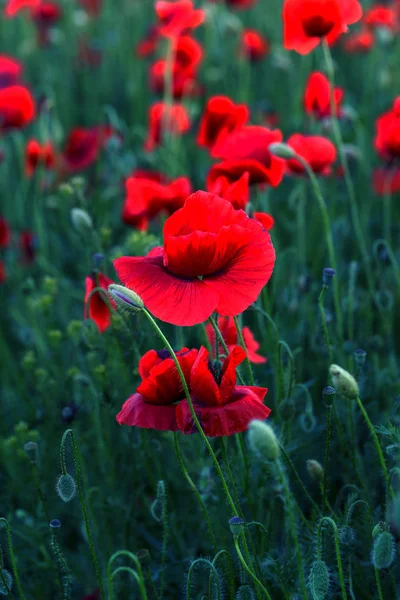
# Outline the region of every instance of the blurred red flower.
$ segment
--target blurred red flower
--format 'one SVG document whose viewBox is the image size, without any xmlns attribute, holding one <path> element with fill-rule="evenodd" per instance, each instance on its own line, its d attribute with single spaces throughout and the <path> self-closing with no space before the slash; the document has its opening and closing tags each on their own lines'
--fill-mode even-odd
<svg viewBox="0 0 400 600">
<path fill-rule="evenodd" d="M 10 129 L 17 128 L 22 128 L 32 121 L 35 115 L 35 104 L 31 94 L 27 88 L 19 85 L 15 85 L 0 89 L 0 131 L 5 132 Z"/>
<path fill-rule="evenodd" d="M 5 282 L 7 278 L 7 276 L 6 271 L 4 265 L 4 264 L 1 260 L 0 263 L 0 284 Z"/>
<path fill-rule="evenodd" d="M 84 319 L 90 318 L 95 322 L 100 332 L 102 333 L 108 328 L 111 323 L 111 315 L 110 304 L 114 307 L 114 302 L 108 297 L 108 286 L 114 282 L 102 273 L 95 273 L 85 278 L 84 316 Z M 102 291 L 95 289 L 100 287 Z"/>
<path fill-rule="evenodd" d="M 218 327 L 224 339 L 229 351 L 231 351 L 239 344 L 238 334 L 233 317 L 218 317 Z M 243 327 L 242 332 L 243 337 L 250 362 L 257 364 L 267 363 L 267 359 L 257 353 L 260 345 L 255 339 L 251 331 L 248 327 Z M 215 347 L 216 339 L 214 328 L 208 323 L 206 326 L 206 333 L 209 341 L 213 348 Z M 223 355 L 225 352 L 221 344 L 219 344 L 219 354 Z"/>
<path fill-rule="evenodd" d="M 375 148 L 381 157 L 387 160 L 392 160 L 400 157 L 400 95 L 394 102 L 392 109 L 383 114 L 376 120 L 376 125 Z"/>
<path fill-rule="evenodd" d="M 374 190 L 378 195 L 383 196 L 396 193 L 400 191 L 400 166 L 395 168 L 379 168 L 374 170 L 372 179 L 373 185 Z"/>
<path fill-rule="evenodd" d="M 326 76 L 319 72 L 313 72 L 309 77 L 306 86 L 304 97 L 304 106 L 306 113 L 311 114 L 318 119 L 322 119 L 331 116 L 331 105 L 330 100 L 331 88 L 330 83 Z M 341 113 L 341 106 L 344 95 L 344 90 L 340 88 L 334 88 L 334 100 L 338 117 Z"/>
<path fill-rule="evenodd" d="M 159 30 L 158 26 L 151 26 L 148 30 L 145 36 L 137 45 L 135 51 L 138 56 L 144 58 L 153 54 L 157 48 L 160 39 Z"/>
<path fill-rule="evenodd" d="M 41 0 L 8 0 L 4 9 L 4 13 L 6 17 L 12 17 L 16 15 L 20 10 L 27 9 L 31 9 L 37 7 L 41 2 Z"/>
<path fill-rule="evenodd" d="M 245 29 L 242 35 L 242 51 L 251 61 L 255 62 L 260 60 L 266 56 L 270 49 L 270 46 L 268 40 L 255 30 Z"/>
<path fill-rule="evenodd" d="M 223 96 L 214 96 L 208 100 L 199 128 L 197 139 L 197 144 L 207 147 L 210 151 L 218 139 L 223 137 L 246 124 L 249 117 L 249 110 L 245 104 L 240 104 L 236 105 L 230 98 Z"/>
<path fill-rule="evenodd" d="M 232 182 L 225 176 L 221 176 L 211 183 L 211 186 L 208 191 L 229 201 L 233 205 L 235 209 L 244 209 L 249 201 L 249 173 L 245 171 L 238 180 Z"/>
<path fill-rule="evenodd" d="M 176 420 L 176 403 L 184 398 L 183 386 L 178 372 L 170 353 L 166 350 L 159 351 L 151 350 L 139 360 L 139 373 L 142 379 L 135 394 L 128 398 L 116 418 L 119 424 L 159 430 L 178 431 Z M 198 351 L 194 349 L 182 348 L 176 355 L 186 381 L 189 382 L 190 372 L 197 356 Z"/>
<path fill-rule="evenodd" d="M 55 164 L 55 154 L 51 143 L 49 141 L 41 146 L 37 140 L 29 140 L 25 149 L 25 173 L 27 177 L 31 177 L 39 165 L 41 165 L 47 169 L 53 168 Z"/>
<path fill-rule="evenodd" d="M 366 11 L 363 18 L 363 22 L 370 28 L 373 29 L 383 27 L 389 29 L 394 32 L 398 31 L 399 25 L 398 16 L 394 7 L 387 6 L 383 5 L 374 5 L 367 10 Z"/>
<path fill-rule="evenodd" d="M 102 7 L 102 0 L 79 0 L 79 1 L 81 5 L 84 9 L 91 17 L 95 17 L 100 15 Z"/>
<path fill-rule="evenodd" d="M 337 153 L 335 146 L 329 139 L 321 136 L 307 136 L 299 134 L 294 134 L 287 140 L 287 145 L 293 149 L 297 155 L 305 159 L 315 173 L 321 175 L 327 175 L 331 172 L 332 166 L 336 159 Z M 290 174 L 305 174 L 305 170 L 302 164 L 295 159 L 291 159 L 286 162 Z"/>
<path fill-rule="evenodd" d="M 254 212 L 253 214 L 253 218 L 260 222 L 263 227 L 268 231 L 272 229 L 275 225 L 275 221 L 273 217 L 267 213 L 259 212 Z"/>
<path fill-rule="evenodd" d="M 0 248 L 6 248 L 9 244 L 11 240 L 11 231 L 9 226 L 8 223 L 4 217 L 0 216 Z"/>
<path fill-rule="evenodd" d="M 145 150 L 151 151 L 162 142 L 163 130 L 166 129 L 175 135 L 179 135 L 188 131 L 190 127 L 190 118 L 185 106 L 178 104 L 167 105 L 163 102 L 159 102 L 152 105 L 149 110 L 149 129 L 147 138 L 144 145 Z"/>
<path fill-rule="evenodd" d="M 373 48 L 375 40 L 373 33 L 367 29 L 361 29 L 360 31 L 350 34 L 344 37 L 343 42 L 343 47 L 347 52 L 352 53 L 358 53 L 356 52 L 364 53 L 368 52 Z"/>
<path fill-rule="evenodd" d="M 247 430 L 249 423 L 254 419 L 266 419 L 272 411 L 262 403 L 268 390 L 265 388 L 236 386 L 236 368 L 247 356 L 241 347 L 235 346 L 225 360 L 223 364 L 218 361 L 211 362 L 206 348 L 202 347 L 199 351 L 190 373 L 190 391 L 194 409 L 203 430 L 208 437 L 228 436 Z M 188 402 L 184 399 L 176 406 L 176 415 L 178 427 L 183 433 L 191 434 L 196 432 L 196 427 L 191 414 Z"/>
<path fill-rule="evenodd" d="M 78 127 L 71 130 L 67 138 L 62 155 L 64 169 L 68 172 L 73 172 L 82 170 L 90 166 L 97 158 L 106 141 L 115 133 L 111 128 L 102 126 L 97 126 L 90 128 Z"/>
<path fill-rule="evenodd" d="M 164 212 L 170 215 L 183 206 L 186 199 L 191 193 L 191 184 L 189 179 L 185 177 L 181 177 L 169 183 L 163 183 L 141 177 L 131 177 L 126 180 L 126 196 L 122 213 L 122 218 L 125 223 L 134 227 L 140 230 L 146 230 L 148 225 L 149 220 L 153 219 L 159 214 Z"/>
<path fill-rule="evenodd" d="M 196 28 L 204 22 L 204 11 L 200 9 L 195 9 L 191 0 L 178 0 L 174 1 L 158 0 L 155 5 L 156 14 L 159 20 L 159 30 L 160 34 L 169 37 L 173 37 L 178 36 L 187 31 Z"/>
<path fill-rule="evenodd" d="M 289 50 L 294 50 L 301 54 L 309 54 L 324 38 L 331 45 L 340 35 L 348 30 L 348 26 L 360 20 L 362 16 L 362 9 L 358 0 L 285 0 L 283 8 L 284 38 L 284 47 Z"/>
<path fill-rule="evenodd" d="M 46 29 L 52 26 L 61 18 L 62 14 L 62 9 L 57 3 L 49 1 L 43 1 L 36 7 L 32 9 L 31 13 L 31 17 L 35 24 L 40 28 Z"/>
<path fill-rule="evenodd" d="M 17 84 L 23 70 L 23 65 L 18 61 L 8 56 L 4 55 L 0 55 L 0 89 L 3 88 L 12 86 Z"/>
<path fill-rule="evenodd" d="M 19 245 L 22 255 L 22 259 L 25 264 L 29 265 L 35 260 L 36 254 L 37 243 L 37 239 L 33 233 L 29 230 L 25 230 L 20 232 L 19 239 Z"/>
<path fill-rule="evenodd" d="M 222 316 L 238 315 L 257 299 L 261 290 L 271 277 L 276 256 L 269 235 L 256 220 L 251 219 L 242 211 L 236 211 L 230 202 L 212 194 L 200 191 L 188 197 L 184 206 L 167 219 L 164 226 L 164 246 L 155 248 L 145 257 L 122 257 L 113 262 L 122 283 L 140 295 L 146 307 L 159 319 L 177 325 L 188 326 L 204 322 L 216 310 Z"/>
</svg>

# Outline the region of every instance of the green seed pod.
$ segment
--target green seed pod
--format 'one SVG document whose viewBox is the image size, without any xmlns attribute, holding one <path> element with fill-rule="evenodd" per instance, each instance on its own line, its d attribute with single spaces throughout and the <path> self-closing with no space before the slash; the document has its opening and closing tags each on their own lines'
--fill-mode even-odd
<svg viewBox="0 0 400 600">
<path fill-rule="evenodd" d="M 12 588 L 13 580 L 11 573 L 7 570 L 0 567 L 2 575 L 2 577 L 0 577 L 0 595 L 8 596 L 8 590 L 9 592 Z"/>
<path fill-rule="evenodd" d="M 244 528 L 245 523 L 243 519 L 239 516 L 235 516 L 228 520 L 230 521 L 229 522 L 230 528 L 232 533 L 235 538 L 239 536 L 242 532 Z"/>
<path fill-rule="evenodd" d="M 294 151 L 291 147 L 284 143 L 273 143 L 269 145 L 268 150 L 275 156 L 285 159 L 292 159 L 296 157 L 296 153 Z"/>
<path fill-rule="evenodd" d="M 337 365 L 331 365 L 329 371 L 333 381 L 334 386 L 341 395 L 347 398 L 352 399 L 356 398 L 359 394 L 359 389 L 358 384 L 354 377 L 348 372 L 339 366 Z"/>
<path fill-rule="evenodd" d="M 375 537 L 372 553 L 371 559 L 374 566 L 377 570 L 388 568 L 390 567 L 394 559 L 395 555 L 395 544 L 394 539 L 391 533 L 386 531 Z"/>
<path fill-rule="evenodd" d="M 309 576 L 309 586 L 310 590 L 313 600 L 325 600 L 329 592 L 330 584 L 330 577 L 328 568 L 325 562 L 321 560 L 315 560 L 312 565 Z"/>
<path fill-rule="evenodd" d="M 242 585 L 238 590 L 235 596 L 235 600 L 255 600 L 256 596 L 254 590 L 248 585 Z"/>
<path fill-rule="evenodd" d="M 280 455 L 280 449 L 278 441 L 272 427 L 260 420 L 254 420 L 250 422 L 248 434 L 249 444 L 252 450 L 261 457 L 273 461 L 278 459 Z"/>
<path fill-rule="evenodd" d="M 60 476 L 57 482 L 56 486 L 56 490 L 61 499 L 65 502 L 68 502 L 72 500 L 76 494 L 77 490 L 77 486 L 75 480 L 69 473 Z"/>
<path fill-rule="evenodd" d="M 118 309 L 121 313 L 129 315 L 140 311 L 144 308 L 144 304 L 141 298 L 133 291 L 123 286 L 117 284 L 113 284 L 108 287 L 108 292 L 110 296 L 115 303 Z"/>
</svg>

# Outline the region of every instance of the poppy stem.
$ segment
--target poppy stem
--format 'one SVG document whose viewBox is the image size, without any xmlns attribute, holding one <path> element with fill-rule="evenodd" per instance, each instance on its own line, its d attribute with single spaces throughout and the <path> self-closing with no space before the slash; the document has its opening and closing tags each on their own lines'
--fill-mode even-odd
<svg viewBox="0 0 400 600">
<path fill-rule="evenodd" d="M 209 321 L 213 328 L 215 332 L 216 337 L 220 342 L 227 356 L 229 355 L 229 350 L 221 332 L 217 324 L 217 323 L 212 316 L 209 316 Z M 242 377 L 238 371 L 237 370 L 237 375 L 239 380 L 242 385 L 244 385 L 244 381 Z"/>
<path fill-rule="evenodd" d="M 235 548 L 239 559 L 243 567 L 253 580 L 261 589 L 268 600 L 273 600 L 267 590 L 261 582 L 251 570 L 247 564 L 240 549 L 238 536 L 234 536 L 234 542 Z"/>
<path fill-rule="evenodd" d="M 6 531 L 8 547 L 11 563 L 15 580 L 19 595 L 21 600 L 25 600 L 25 596 L 23 592 L 17 568 L 13 547 L 10 527 L 8 521 L 4 517 L 0 517 L 0 523 L 4 524 Z"/>
<path fill-rule="evenodd" d="M 318 301 L 319 310 L 321 319 L 322 326 L 324 335 L 325 343 L 326 344 L 329 358 L 329 365 L 333 365 L 333 357 L 329 333 L 327 325 L 326 317 L 324 309 L 324 297 L 328 286 L 323 286 L 320 293 Z"/>
<path fill-rule="evenodd" d="M 347 600 L 347 595 L 345 586 L 343 570 L 341 557 L 340 553 L 340 549 L 338 531 L 337 526 L 335 522 L 332 518 L 328 517 L 323 517 L 319 522 L 318 526 L 317 537 L 317 556 L 319 561 L 322 555 L 321 546 L 321 538 L 322 526 L 324 522 L 330 524 L 333 529 L 334 533 L 335 550 L 341 588 L 343 600 Z"/>
<path fill-rule="evenodd" d="M 326 436 L 325 454 L 324 465 L 323 483 L 322 494 L 322 504 L 324 510 L 327 505 L 327 481 L 329 458 L 330 444 L 332 425 L 332 407 L 330 404 L 327 408 L 327 413 Z"/>
<path fill-rule="evenodd" d="M 241 346 L 245 352 L 246 356 L 246 362 L 249 374 L 250 385 L 251 384 L 254 388 L 255 384 L 252 369 L 248 355 L 248 352 L 245 343 L 240 325 L 238 319 L 238 317 L 233 317 L 237 331 L 239 340 Z"/>
</svg>

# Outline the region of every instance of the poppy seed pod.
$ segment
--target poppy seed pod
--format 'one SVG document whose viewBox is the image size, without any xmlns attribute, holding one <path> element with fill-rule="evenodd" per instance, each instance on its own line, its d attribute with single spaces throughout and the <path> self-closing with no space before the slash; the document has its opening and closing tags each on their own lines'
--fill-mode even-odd
<svg viewBox="0 0 400 600">
<path fill-rule="evenodd" d="M 260 420 L 254 420 L 250 422 L 249 431 L 249 444 L 253 451 L 268 460 L 277 460 L 280 455 L 280 449 L 278 441 L 272 428 L 267 424 Z"/>
<path fill-rule="evenodd" d="M 144 304 L 140 296 L 133 291 L 123 286 L 117 284 L 113 284 L 108 287 L 108 292 L 110 296 L 115 303 L 120 313 L 126 314 L 130 314 L 135 313 L 140 311 L 144 308 Z"/>
<path fill-rule="evenodd" d="M 240 535 L 243 530 L 245 521 L 241 517 L 237 516 L 233 516 L 229 521 L 230 528 L 233 535 L 236 538 Z"/>
<path fill-rule="evenodd" d="M 309 475 L 312 480 L 318 483 L 322 482 L 324 474 L 324 470 L 321 464 L 317 461 L 313 459 L 309 459 L 311 460 L 307 460 L 306 465 L 307 471 Z"/>
<path fill-rule="evenodd" d="M 333 381 L 335 387 L 340 394 L 347 398 L 352 399 L 356 398 L 359 394 L 359 389 L 358 384 L 354 377 L 348 372 L 339 366 L 337 365 L 331 365 L 329 371 Z"/>
<path fill-rule="evenodd" d="M 291 147 L 284 143 L 280 143 L 276 142 L 278 143 L 273 143 L 269 145 L 268 149 L 271 154 L 280 158 L 285 159 L 292 159 L 296 157 L 296 153 Z"/>
</svg>

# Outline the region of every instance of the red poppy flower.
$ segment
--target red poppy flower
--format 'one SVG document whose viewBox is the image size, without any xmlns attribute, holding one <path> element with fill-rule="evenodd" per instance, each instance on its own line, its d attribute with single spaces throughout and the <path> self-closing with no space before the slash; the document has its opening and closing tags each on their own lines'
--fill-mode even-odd
<svg viewBox="0 0 400 600">
<path fill-rule="evenodd" d="M 88 14 L 88 15 L 92 17 L 96 17 L 100 15 L 102 7 L 102 0 L 79 0 L 79 1 L 81 5 Z"/>
<path fill-rule="evenodd" d="M 21 128 L 27 125 L 35 117 L 35 106 L 34 101 L 28 89 L 18 85 L 14 85 L 6 88 L 0 89 L 0 131 L 4 132 L 10 129 L 17 128 Z"/>
<path fill-rule="evenodd" d="M 30 265 L 35 259 L 36 255 L 37 243 L 37 239 L 31 231 L 25 230 L 20 233 L 19 240 L 19 246 L 22 253 L 22 258 L 24 263 Z"/>
<path fill-rule="evenodd" d="M 114 305 L 113 301 L 109 299 L 108 292 L 109 285 L 113 284 L 113 281 L 101 273 L 96 273 L 96 274 L 86 277 L 85 282 L 84 313 L 84 319 L 90 318 L 95 322 L 100 332 L 102 333 L 111 325 L 111 316 L 110 303 L 113 307 Z M 97 291 L 93 291 L 97 288 L 101 288 L 103 292 Z"/>
<path fill-rule="evenodd" d="M 43 1 L 31 11 L 31 18 L 39 28 L 47 29 L 55 24 L 61 18 L 62 14 L 62 10 L 60 6 L 54 2 L 41 0 Z"/>
<path fill-rule="evenodd" d="M 19 62 L 14 59 L 4 55 L 0 55 L 0 88 L 10 87 L 17 84 L 23 70 L 23 65 Z"/>
<path fill-rule="evenodd" d="M 73 129 L 68 136 L 62 156 L 66 170 L 70 172 L 80 171 L 90 166 L 96 160 L 105 140 L 103 129 L 98 127 L 88 128 L 79 127 Z"/>
<path fill-rule="evenodd" d="M 139 371 L 142 381 L 138 387 L 136 393 L 126 401 L 116 418 L 119 424 L 159 430 L 178 431 L 176 420 L 176 403 L 182 400 L 185 396 L 181 380 L 173 359 L 167 350 L 157 351 L 151 350 L 142 357 L 139 362 Z M 182 348 L 176 355 L 186 381 L 189 382 L 190 372 L 197 357 L 198 351 L 194 349 Z"/>
<path fill-rule="evenodd" d="M 340 35 L 348 30 L 348 26 L 360 20 L 362 16 L 362 8 L 357 0 L 285 0 L 283 8 L 284 38 L 284 47 L 288 50 L 294 50 L 301 54 L 309 54 L 324 38 L 329 43 L 333 43 Z"/>
<path fill-rule="evenodd" d="M 229 351 L 231 351 L 239 344 L 238 334 L 233 317 L 218 317 L 218 327 L 224 339 Z M 260 345 L 255 339 L 251 331 L 248 327 L 243 327 L 242 333 L 250 362 L 257 364 L 267 363 L 267 359 L 257 353 Z M 215 347 L 215 332 L 211 324 L 206 324 L 206 333 L 209 341 L 213 348 Z M 224 349 L 219 343 L 219 354 L 224 354 Z"/>
<path fill-rule="evenodd" d="M 87 39 L 84 39 L 79 40 L 78 53 L 78 66 L 82 65 L 95 68 L 99 67 L 102 61 L 103 54 L 101 49 L 91 46 Z"/>
<path fill-rule="evenodd" d="M 96 590 L 88 595 L 86 595 L 81 599 L 84 600 L 100 600 L 100 589 L 96 589 Z"/>
<path fill-rule="evenodd" d="M 270 215 L 266 213 L 260 212 L 254 212 L 253 214 L 253 218 L 257 220 L 267 231 L 271 230 L 274 226 L 275 222 L 274 218 Z"/>
<path fill-rule="evenodd" d="M 393 108 L 379 117 L 376 122 L 376 126 L 375 147 L 378 153 L 385 159 L 390 160 L 400 157 L 400 97 L 394 101 Z"/>
<path fill-rule="evenodd" d="M 287 140 L 287 145 L 293 149 L 295 153 L 307 161 L 314 173 L 322 175 L 327 175 L 331 172 L 332 164 L 336 161 L 337 153 L 334 144 L 327 138 L 320 136 L 306 136 L 299 134 L 295 134 Z M 294 174 L 305 174 L 305 170 L 302 164 L 294 158 L 287 161 L 289 173 Z"/>
<path fill-rule="evenodd" d="M 236 181 L 231 182 L 227 177 L 223 176 L 219 177 L 213 182 L 211 187 L 208 191 L 229 201 L 233 205 L 235 209 L 244 209 L 249 201 L 249 173 L 246 172 Z"/>
<path fill-rule="evenodd" d="M 125 223 L 141 230 L 147 230 L 148 222 L 159 214 L 165 212 L 170 215 L 183 206 L 186 199 L 191 193 L 191 184 L 189 179 L 185 177 L 178 178 L 170 183 L 162 183 L 149 179 L 134 177 L 129 177 L 126 182 L 126 196 L 122 214 L 122 218 Z"/>
<path fill-rule="evenodd" d="M 374 190 L 378 195 L 383 196 L 396 193 L 400 191 L 400 167 L 393 169 L 383 168 L 375 169 L 373 173 L 373 178 L 372 178 Z"/>
<path fill-rule="evenodd" d="M 55 154 L 52 146 L 49 142 L 41 146 L 37 140 L 31 140 L 26 144 L 25 155 L 25 174 L 29 177 L 31 177 L 38 166 L 43 165 L 47 169 L 53 168 L 55 161 Z"/>
<path fill-rule="evenodd" d="M 219 138 L 231 133 L 236 129 L 241 127 L 247 123 L 249 116 L 249 110 L 245 104 L 240 104 L 236 105 L 230 98 L 223 96 L 214 96 L 208 100 L 203 117 L 200 123 L 197 141 L 199 145 L 207 147 L 211 150 L 214 145 Z"/>
<path fill-rule="evenodd" d="M 229 436 L 247 430 L 249 423 L 254 419 L 266 419 L 272 411 L 262 403 L 268 390 L 265 388 L 236 386 L 236 367 L 245 359 L 246 355 L 243 349 L 236 345 L 222 364 L 218 361 L 210 362 L 209 354 L 206 348 L 202 347 L 199 352 L 190 373 L 190 390 L 194 409 L 204 432 L 209 437 Z M 187 400 L 183 400 L 176 406 L 176 413 L 178 428 L 184 433 L 188 434 L 195 433 L 196 429 Z"/>
<path fill-rule="evenodd" d="M 135 169 L 132 174 L 131 177 L 143 179 L 146 179 L 160 183 L 168 183 L 169 181 L 168 177 L 161 173 L 162 172 L 146 169 Z"/>
<path fill-rule="evenodd" d="M 6 17 L 12 17 L 16 15 L 20 10 L 27 9 L 31 9 L 36 7 L 40 4 L 41 0 L 9 0 L 5 7 L 4 12 Z"/>
<path fill-rule="evenodd" d="M 138 56 L 144 58 L 154 54 L 157 48 L 160 39 L 159 30 L 159 26 L 151 26 L 148 30 L 145 36 L 138 44 L 135 51 Z"/>
<path fill-rule="evenodd" d="M 372 29 L 383 27 L 385 27 L 393 32 L 398 31 L 399 26 L 398 17 L 394 8 L 389 6 L 381 5 L 374 5 L 366 11 L 363 20 L 366 25 Z"/>
<path fill-rule="evenodd" d="M 146 306 L 158 319 L 177 325 L 188 326 L 204 322 L 216 310 L 222 316 L 236 315 L 244 311 L 258 296 L 261 290 L 270 278 L 274 266 L 275 254 L 269 235 L 255 220 L 251 219 L 242 211 L 235 211 L 231 203 L 215 195 L 200 191 L 188 197 L 184 206 L 167 219 L 164 226 L 164 247 L 155 248 L 146 257 L 121 257 L 114 262 L 117 273 L 124 285 L 138 293 Z"/>
<path fill-rule="evenodd" d="M 4 265 L 4 264 L 1 260 L 0 263 L 0 284 L 5 282 L 7 278 L 7 276 L 6 271 Z"/>
<path fill-rule="evenodd" d="M 4 217 L 0 216 L 0 248 L 5 248 L 9 245 L 11 238 L 11 232 L 8 223 Z"/>
<path fill-rule="evenodd" d="M 244 53 L 251 61 L 255 62 L 261 60 L 269 52 L 270 46 L 268 41 L 258 32 L 254 30 L 244 29 L 242 37 L 242 49 Z"/>
<path fill-rule="evenodd" d="M 186 108 L 180 104 L 174 104 L 169 106 L 163 102 L 159 102 L 150 107 L 149 114 L 149 132 L 144 146 L 146 151 L 151 151 L 161 143 L 162 139 L 162 134 L 164 127 L 168 128 L 172 134 L 179 135 L 188 131 L 190 127 L 190 119 Z"/>
<path fill-rule="evenodd" d="M 313 72 L 308 79 L 305 91 L 304 100 L 304 105 L 306 113 L 313 114 L 315 118 L 322 119 L 331 116 L 330 92 L 331 88 L 330 83 L 326 76 L 319 72 Z M 341 113 L 341 106 L 344 95 L 343 89 L 339 88 L 334 88 L 334 100 L 338 117 Z"/>
<path fill-rule="evenodd" d="M 159 30 L 161 35 L 172 37 L 178 36 L 187 31 L 196 28 L 204 22 L 204 11 L 194 9 L 193 4 L 191 0 L 177 0 L 172 2 L 165 0 L 158 0 L 155 5 L 155 8 L 160 24 Z"/>
<path fill-rule="evenodd" d="M 352 53 L 358 53 L 356 52 L 364 53 L 369 52 L 373 47 L 375 39 L 371 31 L 367 29 L 363 29 L 359 31 L 348 35 L 343 39 L 343 47 L 347 52 Z"/>
<path fill-rule="evenodd" d="M 244 166 L 243 172 L 248 171 L 250 175 L 249 183 L 259 183 L 266 182 L 275 187 L 280 183 L 283 177 L 285 169 L 285 162 L 271 154 L 269 150 L 269 145 L 276 142 L 281 142 L 283 138 L 282 133 L 278 130 L 270 130 L 267 128 L 259 126 L 245 126 L 236 130 L 228 136 L 218 139 L 212 150 L 212 156 L 216 158 L 220 158 L 230 161 L 237 161 Z"/>
</svg>

